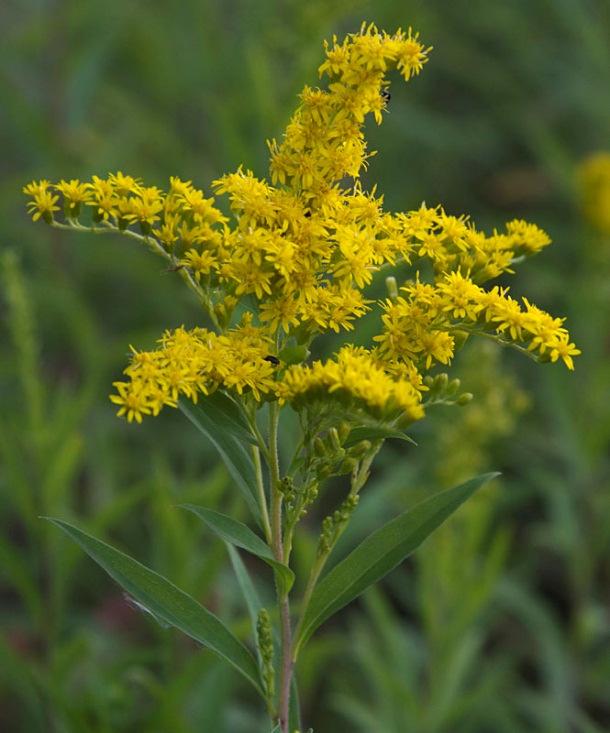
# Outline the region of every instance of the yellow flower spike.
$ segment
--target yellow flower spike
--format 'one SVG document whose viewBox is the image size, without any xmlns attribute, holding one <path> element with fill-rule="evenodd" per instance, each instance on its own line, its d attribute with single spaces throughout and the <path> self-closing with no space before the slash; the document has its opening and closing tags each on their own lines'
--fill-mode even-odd
<svg viewBox="0 0 610 733">
<path fill-rule="evenodd" d="M 424 204 L 412 211 L 393 213 L 384 210 L 384 200 L 374 187 L 366 192 L 358 177 L 374 153 L 368 150 L 363 126 L 368 116 L 381 123 L 390 101 L 390 75 L 394 70 L 408 82 L 422 70 L 430 51 L 411 29 L 390 34 L 364 23 L 359 32 L 324 44 L 325 59 L 319 68 L 321 87 L 305 86 L 281 141 L 269 140 L 270 180 L 266 180 L 241 167 L 211 183 L 215 194 L 228 196 L 231 220 L 191 181 L 171 176 L 166 193 L 120 171 L 83 183 L 73 180 L 31 182 L 24 189 L 32 217 L 60 227 L 87 228 L 81 207 L 89 211 L 95 232 L 119 232 L 141 241 L 168 261 L 168 270 L 178 273 L 196 294 L 217 331 L 176 329 L 163 335 L 155 351 L 134 354 L 113 399 L 130 422 L 157 413 L 165 406 L 175 407 L 180 396 L 194 401 L 221 388 L 254 402 L 274 398 L 298 403 L 305 394 L 338 395 L 379 416 L 401 405 L 414 418 L 423 414 L 420 403 L 426 373 L 438 365 L 448 365 L 469 336 L 480 335 L 513 346 L 541 361 L 561 361 L 570 369 L 578 352 L 562 322 L 526 301 L 517 302 L 504 287 L 481 287 L 491 279 L 513 272 L 516 264 L 548 246 L 551 238 L 536 225 L 516 219 L 489 234 L 478 230 L 470 219 Z M 372 338 L 375 348 L 369 352 L 342 349 L 334 360 L 296 368 L 274 363 L 275 354 L 297 348 L 305 355 L 312 339 L 319 334 L 353 330 L 357 321 L 374 308 L 381 312 L 381 332 Z M 424 279 L 416 272 L 387 302 L 374 304 L 364 292 L 380 269 L 411 265 L 431 274 Z M 604 163 L 591 163 L 587 180 L 604 178 Z M 237 327 L 231 320 L 245 309 L 250 315 Z M 66 222 L 53 218 L 63 207 Z"/>
</svg>

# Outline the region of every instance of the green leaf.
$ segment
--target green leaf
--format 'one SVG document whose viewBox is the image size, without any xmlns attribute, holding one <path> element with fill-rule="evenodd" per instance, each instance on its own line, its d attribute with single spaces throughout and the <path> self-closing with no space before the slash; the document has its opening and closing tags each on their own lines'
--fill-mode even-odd
<svg viewBox="0 0 610 733">
<path fill-rule="evenodd" d="M 371 534 L 342 561 L 333 568 L 321 581 L 315 590 L 302 618 L 296 643 L 296 651 L 326 619 L 357 597 L 368 587 L 379 580 L 405 559 L 412 552 L 464 502 L 483 484 L 500 474 L 490 473 L 474 478 L 459 486 L 436 494 L 395 518 Z"/>
<path fill-rule="evenodd" d="M 180 505 L 195 514 L 206 523 L 206 525 L 222 539 L 255 555 L 271 566 L 274 570 L 281 590 L 284 594 L 289 592 L 294 582 L 294 574 L 290 568 L 275 559 L 269 546 L 257 535 L 244 524 L 228 516 L 207 508 L 190 504 Z"/>
<path fill-rule="evenodd" d="M 389 439 L 398 439 L 417 445 L 412 438 L 402 431 L 395 428 L 380 426 L 365 426 L 352 429 L 349 434 L 344 444 L 345 449 L 364 440 L 368 440 L 373 441 Z"/>
<path fill-rule="evenodd" d="M 188 405 L 181 399 L 178 404 L 183 413 L 212 443 L 220 455 L 233 479 L 241 491 L 254 517 L 261 524 L 260 512 L 256 497 L 256 476 L 254 464 L 245 443 L 252 440 L 251 436 L 246 437 L 244 428 L 231 412 L 228 402 L 236 406 L 230 399 L 221 393 L 217 392 L 210 396 L 202 398 L 201 406 Z"/>
<path fill-rule="evenodd" d="M 82 547 L 89 556 L 93 559 L 142 606 L 155 617 L 176 628 L 203 644 L 231 664 L 247 678 L 262 695 L 256 661 L 251 653 L 216 616 L 203 607 L 192 597 L 178 588 L 165 578 L 117 549 L 86 533 L 65 521 L 49 517 L 44 517 L 65 532 Z"/>
<path fill-rule="evenodd" d="M 233 433 L 234 437 L 256 445 L 257 441 L 250 428 L 243 411 L 235 400 L 224 392 L 218 390 L 212 394 L 203 398 L 199 405 L 201 409 L 205 408 L 206 413 L 217 419 L 222 420 L 223 424 Z"/>
<path fill-rule="evenodd" d="M 230 542 L 225 542 L 226 547 L 240 588 L 244 597 L 250 618 L 255 639 L 256 637 L 256 631 L 258 614 L 262 607 L 262 603 L 250 576 L 238 552 Z"/>
<path fill-rule="evenodd" d="M 301 363 L 309 357 L 310 352 L 306 345 L 295 345 L 293 346 L 288 346 L 282 349 L 279 353 L 279 358 L 286 366 Z"/>
</svg>

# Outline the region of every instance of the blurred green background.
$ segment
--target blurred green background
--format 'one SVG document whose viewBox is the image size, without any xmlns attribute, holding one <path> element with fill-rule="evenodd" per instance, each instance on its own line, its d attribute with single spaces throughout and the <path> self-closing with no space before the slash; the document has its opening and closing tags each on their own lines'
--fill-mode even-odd
<svg viewBox="0 0 610 733">
<path fill-rule="evenodd" d="M 420 447 L 387 445 L 340 553 L 380 522 L 424 494 L 488 469 L 501 469 L 503 475 L 377 588 L 320 631 L 298 669 L 305 719 L 318 732 L 350 730 L 366 733 L 601 733 L 610 727 L 610 233 L 596 232 L 582 217 L 575 169 L 589 153 L 610 148 L 610 3 L 606 0 L 375 0 L 255 0 L 161 2 L 157 0 L 4 0 L 0 6 L 0 139 L 0 353 L 0 614 L 0 729 L 17 733 L 139 731 L 166 733 L 266 731 L 261 712 L 238 678 L 209 654 L 143 616 L 85 556 L 37 518 L 43 514 L 70 518 L 121 546 L 233 621 L 236 633 L 247 634 L 247 622 L 223 547 L 174 506 L 188 500 L 240 514 L 243 510 L 215 456 L 178 414 L 167 413 L 136 428 L 116 419 L 106 396 L 124 366 L 128 345 L 149 346 L 164 328 L 197 323 L 200 314 L 176 275 L 128 240 L 67 235 L 29 222 L 19 190 L 32 178 L 87 177 L 119 169 L 161 186 L 174 174 L 202 186 L 240 164 L 266 174 L 266 138 L 280 135 L 304 83 L 316 84 L 322 38 L 357 30 L 365 18 L 388 30 L 412 25 L 434 50 L 423 74 L 408 85 L 393 83 L 391 109 L 382 128 L 370 127 L 370 145 L 380 153 L 371 162 L 366 181 L 378 182 L 388 208 L 399 210 L 438 203 L 491 229 L 518 215 L 546 227 L 555 245 L 521 268 L 511 287 L 554 313 L 567 315 L 572 335 L 583 351 L 574 374 L 483 347 L 466 350 L 456 369 L 477 399 L 467 407 L 433 414 L 416 436 Z M 315 515 L 296 555 L 304 563 L 316 540 Z"/>
</svg>

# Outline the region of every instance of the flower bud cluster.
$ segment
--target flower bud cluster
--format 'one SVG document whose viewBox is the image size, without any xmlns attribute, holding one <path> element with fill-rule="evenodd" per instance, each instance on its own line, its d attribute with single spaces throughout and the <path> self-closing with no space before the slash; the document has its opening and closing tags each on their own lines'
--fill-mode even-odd
<svg viewBox="0 0 610 733">
<path fill-rule="evenodd" d="M 313 441 L 313 455 L 311 463 L 312 473 L 321 481 L 332 476 L 337 476 L 349 474 L 356 470 L 359 464 L 373 448 L 373 444 L 368 440 L 361 440 L 349 446 L 344 445 L 350 431 L 342 430 L 340 425 L 339 429 L 333 427 L 328 430 L 326 434 L 316 436 Z"/>
<path fill-rule="evenodd" d="M 287 520 L 288 525 L 294 525 L 307 514 L 308 509 L 318 496 L 319 484 L 317 480 L 310 481 L 301 486 L 295 486 L 293 479 L 289 475 L 282 479 L 279 489 L 283 497 Z"/>
<path fill-rule="evenodd" d="M 257 635 L 257 646 L 261 668 L 261 675 L 267 700 L 272 701 L 275 695 L 274 647 L 273 640 L 273 634 L 271 620 L 268 611 L 263 608 L 258 613 L 256 629 Z"/>
<path fill-rule="evenodd" d="M 425 402 L 426 406 L 433 404 L 442 404 L 464 406 L 473 400 L 473 394 L 469 392 L 460 392 L 461 380 L 456 378 L 450 380 L 446 373 L 442 373 L 435 376 L 426 376 L 423 381 L 428 388 Z"/>
<path fill-rule="evenodd" d="M 350 494 L 332 514 L 324 518 L 318 544 L 317 552 L 319 556 L 325 556 L 331 549 L 348 522 L 358 503 L 360 497 L 356 494 Z"/>
</svg>

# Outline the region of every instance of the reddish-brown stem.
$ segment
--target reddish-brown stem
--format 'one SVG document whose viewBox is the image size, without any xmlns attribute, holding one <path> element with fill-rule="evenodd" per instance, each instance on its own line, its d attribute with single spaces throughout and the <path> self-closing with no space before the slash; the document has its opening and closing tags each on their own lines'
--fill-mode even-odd
<svg viewBox="0 0 610 733">
<path fill-rule="evenodd" d="M 276 403 L 272 403 L 269 408 L 269 463 L 271 479 L 271 523 L 273 551 L 277 561 L 283 563 L 284 557 L 282 531 L 282 494 L 280 490 L 281 482 L 278 449 L 278 437 L 279 407 Z M 290 693 L 293 666 L 292 655 L 292 634 L 289 603 L 287 595 L 278 589 L 278 601 L 281 625 L 281 655 L 278 718 L 281 733 L 289 733 L 289 715 Z"/>
</svg>

